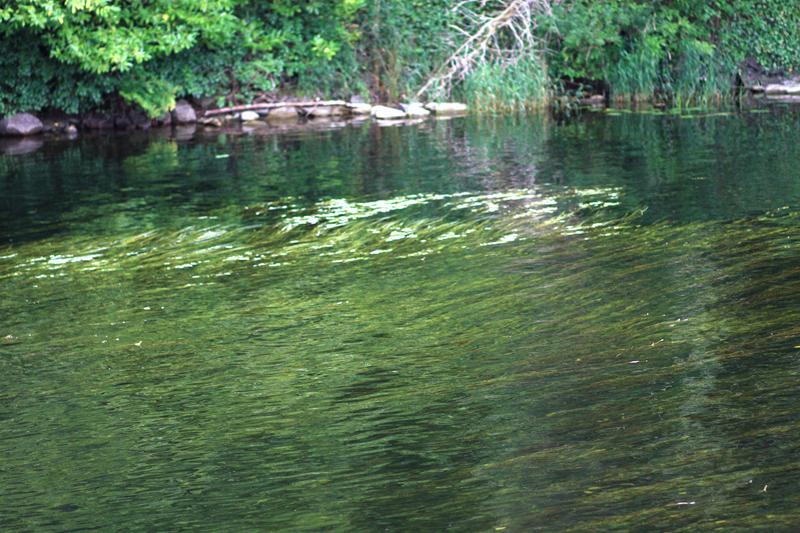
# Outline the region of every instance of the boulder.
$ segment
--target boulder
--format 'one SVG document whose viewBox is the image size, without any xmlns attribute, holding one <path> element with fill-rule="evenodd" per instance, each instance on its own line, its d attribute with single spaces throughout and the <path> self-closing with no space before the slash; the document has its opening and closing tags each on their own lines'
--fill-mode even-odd
<svg viewBox="0 0 800 533">
<path fill-rule="evenodd" d="M 395 120 L 402 119 L 406 118 L 406 113 L 402 110 L 385 106 L 378 105 L 371 108 L 371 115 L 375 118 L 379 120 Z"/>
<path fill-rule="evenodd" d="M 800 81 L 792 80 L 785 80 L 781 83 L 769 84 L 764 87 L 764 92 L 769 95 L 775 94 L 794 95 L 800 94 Z"/>
<path fill-rule="evenodd" d="M 286 106 L 275 108 L 270 110 L 267 116 L 268 120 L 273 121 L 285 121 L 287 120 L 292 121 L 298 119 L 298 112 L 296 108 L 292 106 Z"/>
<path fill-rule="evenodd" d="M 15 136 L 23 136 L 34 135 L 43 131 L 43 123 L 34 115 L 27 113 L 19 113 L 0 120 L 0 135 Z"/>
<path fill-rule="evenodd" d="M 205 117 L 201 118 L 199 122 L 204 126 L 218 128 L 222 126 L 222 122 L 219 118 L 211 117 Z"/>
<path fill-rule="evenodd" d="M 167 126 L 171 125 L 172 121 L 172 115 L 169 111 L 157 119 L 155 121 L 156 125 L 159 126 Z"/>
<path fill-rule="evenodd" d="M 410 103 L 406 104 L 400 104 L 401 109 L 405 112 L 407 117 L 424 117 L 429 116 L 431 112 L 423 107 L 421 103 Z"/>
<path fill-rule="evenodd" d="M 178 124 L 192 124 L 197 121 L 197 117 L 195 111 L 189 103 L 183 100 L 176 102 L 176 106 L 172 113 L 172 120 Z"/>
<path fill-rule="evenodd" d="M 307 115 L 315 118 L 336 116 L 340 116 L 344 115 L 348 113 L 347 108 L 343 106 L 333 105 L 326 105 L 322 106 L 314 107 L 307 109 Z"/>
<path fill-rule="evenodd" d="M 347 107 L 352 115 L 367 115 L 371 114 L 372 109 L 372 105 L 365 103 L 358 103 L 354 102 L 347 105 Z"/>
<path fill-rule="evenodd" d="M 151 120 L 144 112 L 133 110 L 128 113 L 128 117 L 132 126 L 137 129 L 144 130 L 148 129 L 153 125 Z"/>
<path fill-rule="evenodd" d="M 597 106 L 601 106 L 605 105 L 605 96 L 601 94 L 597 94 L 587 97 L 579 99 L 579 103 L 582 105 Z"/>
<path fill-rule="evenodd" d="M 753 92 L 764 92 L 766 86 L 774 84 L 779 84 L 786 79 L 786 72 L 783 70 L 770 70 L 761 65 L 754 58 L 749 57 L 742 62 L 739 66 L 739 80 L 743 87 Z"/>
<path fill-rule="evenodd" d="M 260 116 L 257 112 L 253 111 L 243 111 L 240 115 L 240 119 L 244 122 L 254 121 L 259 120 Z"/>
<path fill-rule="evenodd" d="M 427 109 L 437 115 L 445 115 L 462 114 L 466 113 L 468 109 L 466 104 L 451 102 L 441 102 L 439 103 L 429 103 L 424 106 Z"/>
</svg>

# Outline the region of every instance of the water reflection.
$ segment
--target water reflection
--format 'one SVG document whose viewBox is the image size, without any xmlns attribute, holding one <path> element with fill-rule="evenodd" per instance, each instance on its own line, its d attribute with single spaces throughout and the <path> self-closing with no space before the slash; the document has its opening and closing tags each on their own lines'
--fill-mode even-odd
<svg viewBox="0 0 800 533">
<path fill-rule="evenodd" d="M 0 247 L 0 455 L 0 527 L 11 530 L 32 529 L 231 530 L 585 530 L 757 528 L 790 529 L 799 519 L 795 500 L 799 427 L 794 414 L 798 345 L 798 213 L 793 160 L 798 149 L 792 115 L 722 116 L 699 118 L 589 115 L 560 125 L 539 117 L 504 120 L 456 120 L 395 129 L 356 124 L 339 130 L 241 135 L 198 133 L 187 142 L 145 135 L 52 144 L 24 157 L 0 157 L 3 243 Z M 763 153 L 744 149 L 761 142 Z"/>
<path fill-rule="evenodd" d="M 32 153 L 38 150 L 44 145 L 44 141 L 39 138 L 7 138 L 0 138 L 0 154 L 11 155 L 23 155 Z"/>
</svg>

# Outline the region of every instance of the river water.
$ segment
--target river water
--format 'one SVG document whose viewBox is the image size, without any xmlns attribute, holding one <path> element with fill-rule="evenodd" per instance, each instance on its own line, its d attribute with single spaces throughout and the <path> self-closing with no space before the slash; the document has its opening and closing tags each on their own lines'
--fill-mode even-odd
<svg viewBox="0 0 800 533">
<path fill-rule="evenodd" d="M 591 113 L 561 121 L 543 116 L 432 121 L 397 128 L 365 124 L 305 131 L 122 136 L 47 143 L 35 153 L 0 156 L 0 530 L 9 531 L 426 531 L 797 530 L 800 518 L 800 142 L 797 113 L 771 112 L 677 116 L 629 113 Z"/>
</svg>

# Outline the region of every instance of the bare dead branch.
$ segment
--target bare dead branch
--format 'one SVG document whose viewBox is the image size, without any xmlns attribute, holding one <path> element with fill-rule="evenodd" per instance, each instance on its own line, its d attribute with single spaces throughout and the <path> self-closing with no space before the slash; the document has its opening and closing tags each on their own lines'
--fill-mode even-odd
<svg viewBox="0 0 800 533">
<path fill-rule="evenodd" d="M 454 6 L 455 16 L 464 21 L 465 27 L 458 27 L 458 32 L 466 37 L 458 47 L 434 72 L 416 94 L 418 98 L 435 88 L 448 96 L 454 81 L 462 80 L 471 72 L 481 65 L 494 61 L 498 61 L 504 64 L 514 64 L 538 45 L 534 33 L 537 15 L 543 14 L 548 15 L 552 14 L 552 5 L 562 0 L 503 0 L 495 13 L 487 15 L 478 11 L 488 4 L 490 0 L 464 0 Z"/>
</svg>

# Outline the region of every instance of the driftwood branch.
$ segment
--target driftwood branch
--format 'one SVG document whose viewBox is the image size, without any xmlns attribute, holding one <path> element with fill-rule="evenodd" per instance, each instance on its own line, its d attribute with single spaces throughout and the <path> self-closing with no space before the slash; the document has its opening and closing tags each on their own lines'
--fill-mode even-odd
<svg viewBox="0 0 800 533">
<path fill-rule="evenodd" d="M 537 49 L 537 42 L 533 32 L 536 26 L 536 14 L 552 14 L 552 5 L 562 0 L 503 0 L 496 11 L 488 15 L 481 13 L 488 0 L 468 0 L 458 3 L 454 9 L 455 18 L 469 23 L 467 28 L 458 28 L 459 33 L 467 37 L 458 47 L 433 73 L 416 94 L 418 99 L 433 88 L 438 87 L 445 95 L 449 93 L 454 80 L 462 80 L 478 66 L 494 61 L 504 64 L 512 64 L 525 55 Z M 471 4 L 477 4 L 475 9 L 470 8 Z"/>
<path fill-rule="evenodd" d="M 300 107 L 309 108 L 345 106 L 347 103 L 341 100 L 330 100 L 326 101 L 312 101 L 290 102 L 266 103 L 243 105 L 234 106 L 207 110 L 204 115 L 206 117 L 245 111 L 253 111 L 271 109 L 283 107 Z"/>
</svg>

